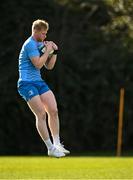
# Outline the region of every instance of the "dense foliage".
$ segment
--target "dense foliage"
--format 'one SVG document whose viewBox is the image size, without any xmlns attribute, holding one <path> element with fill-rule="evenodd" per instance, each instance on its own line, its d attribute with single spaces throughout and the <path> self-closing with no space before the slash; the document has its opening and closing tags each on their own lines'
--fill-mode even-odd
<svg viewBox="0 0 133 180">
<path fill-rule="evenodd" d="M 74 152 L 85 152 L 95 150 L 100 151 L 101 150 L 111 151 L 116 149 L 117 137 L 117 130 L 119 106 L 119 98 L 120 88 L 125 87 L 125 105 L 124 114 L 123 137 L 123 151 L 133 149 L 133 144 L 132 140 L 133 136 L 133 123 L 132 118 L 133 114 L 132 107 L 133 71 L 132 73 L 133 65 L 132 61 L 133 51 L 133 4 L 132 0 L 93 0 L 89 1 L 81 0 L 57 0 L 21 1 L 13 0 L 15 1 L 4 0 L 1 5 L 2 10 L 0 15 L 1 19 L 1 25 L 0 34 L 1 38 L 0 51 L 0 77 L 1 75 L 0 86 L 1 107 L 0 114 L 0 154 L 37 154 L 44 153 L 45 147 L 36 130 L 34 117 L 25 103 L 18 94 L 16 87 L 18 76 L 18 57 L 21 46 L 26 38 L 30 37 L 31 29 L 31 24 L 33 20 L 40 18 L 45 19 L 49 22 L 50 26 L 49 34 L 47 38 L 54 41 L 59 45 L 60 51 L 57 64 L 53 71 L 42 70 L 42 74 L 55 94 L 57 99 L 61 124 L 61 133 L 62 139 L 69 148 Z"/>
</svg>

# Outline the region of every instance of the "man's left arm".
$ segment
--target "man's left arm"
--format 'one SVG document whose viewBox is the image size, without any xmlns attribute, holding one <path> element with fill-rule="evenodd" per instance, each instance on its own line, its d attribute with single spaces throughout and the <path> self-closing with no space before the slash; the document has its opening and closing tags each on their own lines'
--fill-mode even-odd
<svg viewBox="0 0 133 180">
<path fill-rule="evenodd" d="M 58 46 L 53 42 L 52 41 L 54 51 L 49 57 L 45 63 L 45 67 L 50 70 L 54 68 L 57 58 Z"/>
<path fill-rule="evenodd" d="M 47 60 L 45 64 L 45 67 L 50 70 L 54 68 L 57 58 L 57 54 L 52 54 Z"/>
</svg>

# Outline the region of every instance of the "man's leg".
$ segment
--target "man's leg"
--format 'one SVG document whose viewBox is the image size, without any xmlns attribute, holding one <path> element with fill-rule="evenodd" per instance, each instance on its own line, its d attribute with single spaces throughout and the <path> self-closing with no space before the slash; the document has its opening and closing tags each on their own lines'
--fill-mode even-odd
<svg viewBox="0 0 133 180">
<path fill-rule="evenodd" d="M 59 122 L 58 113 L 57 104 L 53 93 L 51 92 L 53 91 L 46 91 L 48 92 L 41 94 L 43 95 L 40 95 L 42 101 L 45 107 L 45 109 L 48 114 L 48 122 L 52 137 L 53 137 L 53 141 L 54 139 L 54 137 L 58 136 L 59 138 Z"/>
<path fill-rule="evenodd" d="M 60 131 L 59 123 L 58 110 L 56 100 L 54 95 L 52 91 L 51 92 L 50 90 L 46 92 L 41 95 L 40 96 L 43 103 L 45 107 L 45 109 L 48 114 L 48 122 L 51 133 L 53 140 L 54 145 L 57 147 L 57 146 L 61 146 L 60 142 L 59 129 Z M 61 151 L 67 154 L 71 153 L 70 152 L 66 150 L 62 147 L 62 150 Z"/>
<path fill-rule="evenodd" d="M 48 149 L 48 154 L 52 156 L 59 157 L 65 156 L 64 155 L 64 154 L 57 151 L 54 147 L 50 139 L 47 127 L 46 120 L 46 114 L 45 110 L 44 105 L 41 100 L 40 97 L 41 96 L 34 96 L 31 100 L 27 101 L 29 102 L 27 103 L 31 110 L 34 114 L 36 118 L 36 127 L 38 131 L 38 132 L 42 139 L 45 143 Z"/>
<path fill-rule="evenodd" d="M 45 141 L 49 139 L 49 135 L 46 123 L 46 114 L 44 106 L 40 99 L 40 96 L 39 95 L 32 98 L 32 99 L 27 102 L 29 103 L 27 103 L 31 110 L 34 114 L 36 119 L 36 127 L 40 136 L 41 136 L 42 140 Z"/>
</svg>

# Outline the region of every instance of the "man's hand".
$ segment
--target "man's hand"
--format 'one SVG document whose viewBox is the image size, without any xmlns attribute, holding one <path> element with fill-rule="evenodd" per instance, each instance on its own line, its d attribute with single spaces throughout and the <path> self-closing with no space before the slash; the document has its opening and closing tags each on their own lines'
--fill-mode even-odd
<svg viewBox="0 0 133 180">
<path fill-rule="evenodd" d="M 52 53 L 50 52 L 54 50 L 52 41 L 47 41 L 45 42 L 46 50 L 48 53 Z"/>
<path fill-rule="evenodd" d="M 45 41 L 45 44 L 50 43 L 52 44 L 53 50 L 58 50 L 58 46 L 52 41 Z"/>
<path fill-rule="evenodd" d="M 54 50 L 58 50 L 58 47 L 53 41 L 52 44 Z"/>
</svg>

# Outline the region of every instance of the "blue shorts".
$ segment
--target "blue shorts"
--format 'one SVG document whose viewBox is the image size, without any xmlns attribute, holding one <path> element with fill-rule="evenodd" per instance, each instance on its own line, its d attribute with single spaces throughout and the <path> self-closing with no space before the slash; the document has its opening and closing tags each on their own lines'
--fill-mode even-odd
<svg viewBox="0 0 133 180">
<path fill-rule="evenodd" d="M 48 86 L 45 82 L 46 81 L 21 81 L 18 86 L 18 91 L 21 96 L 27 101 L 29 100 L 33 97 L 37 95 L 40 95 L 50 90 Z"/>
</svg>

